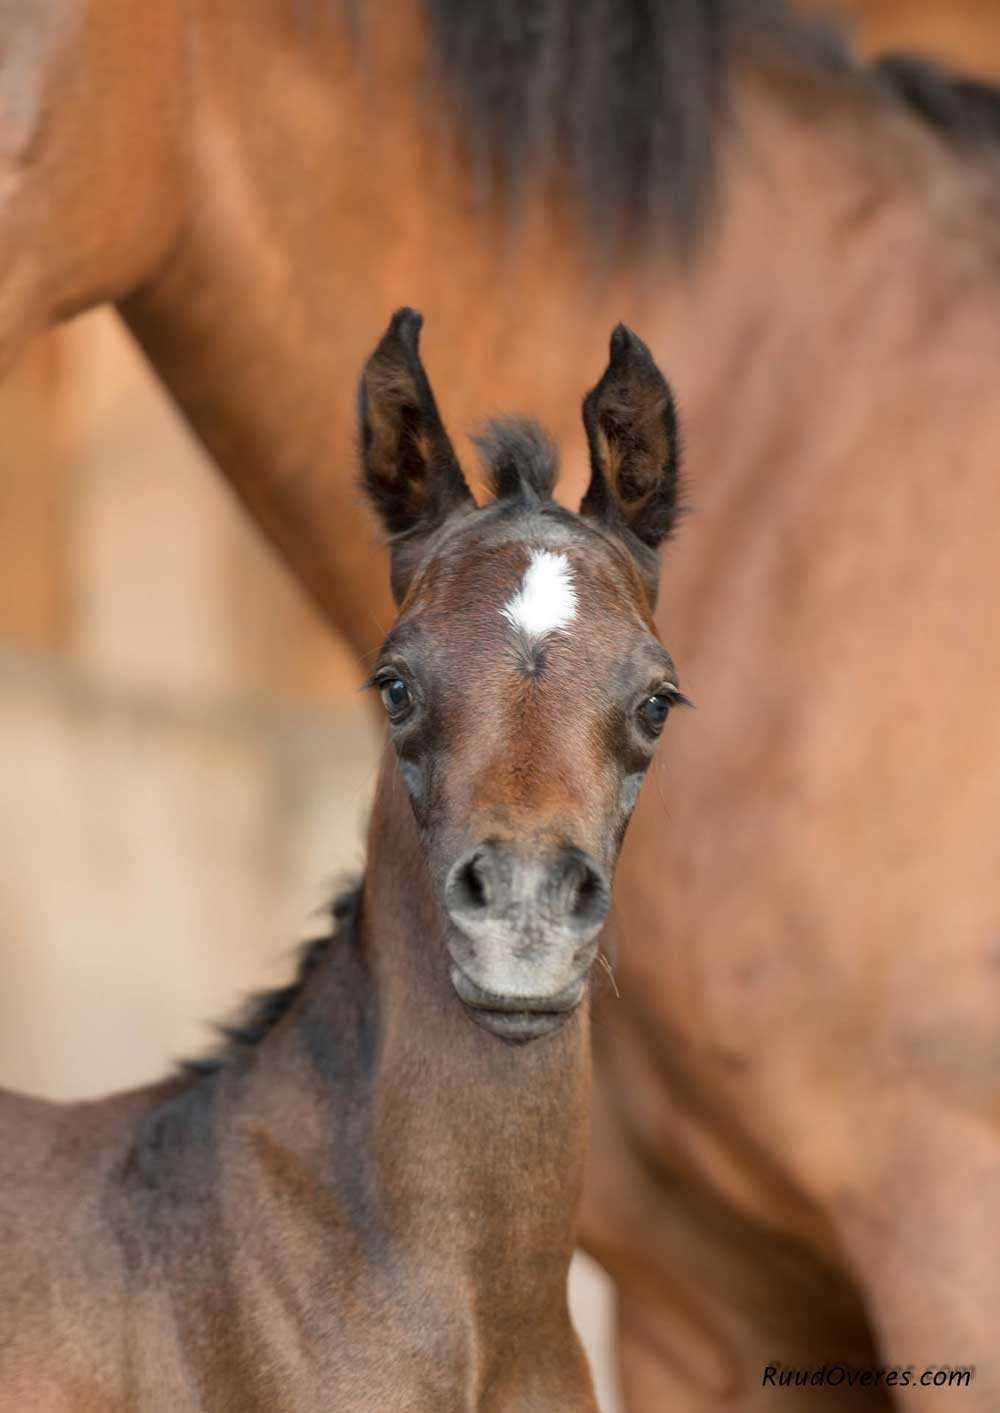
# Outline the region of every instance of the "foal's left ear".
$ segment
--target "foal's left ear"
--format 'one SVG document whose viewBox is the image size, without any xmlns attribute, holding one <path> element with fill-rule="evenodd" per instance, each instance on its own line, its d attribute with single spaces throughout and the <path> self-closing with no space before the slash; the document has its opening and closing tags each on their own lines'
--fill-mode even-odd
<svg viewBox="0 0 1000 1413">
<path fill-rule="evenodd" d="M 364 486 L 394 542 L 392 553 L 392 586 L 398 602 L 403 596 L 416 559 L 413 542 L 434 530 L 457 508 L 475 504 L 440 416 L 419 355 L 419 337 L 423 316 L 413 308 L 398 309 L 364 369 L 359 390 L 360 443 Z"/>
<path fill-rule="evenodd" d="M 675 408 L 671 390 L 644 343 L 629 329 L 620 323 L 611 334 L 609 368 L 584 401 L 583 414 L 591 455 L 591 480 L 579 513 L 636 538 L 631 543 L 654 600 L 658 575 L 657 546 L 670 534 L 678 517 L 679 441 Z"/>
</svg>

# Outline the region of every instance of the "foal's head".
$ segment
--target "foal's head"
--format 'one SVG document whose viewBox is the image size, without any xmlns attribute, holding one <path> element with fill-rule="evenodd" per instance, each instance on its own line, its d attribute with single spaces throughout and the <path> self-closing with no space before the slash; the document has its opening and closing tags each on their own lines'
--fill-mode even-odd
<svg viewBox="0 0 1000 1413">
<path fill-rule="evenodd" d="M 399 613 L 373 671 L 442 911 L 453 986 L 475 1021 L 506 1039 L 529 1040 L 559 1026 L 581 1002 L 608 908 L 612 874 L 628 819 L 671 706 L 681 700 L 672 660 L 658 640 L 652 618 L 658 570 L 656 550 L 676 516 L 677 444 L 672 395 L 644 344 L 622 325 L 612 335 L 610 365 L 583 405 L 593 476 L 577 515 L 550 500 L 557 469 L 554 449 L 536 426 L 521 422 L 494 423 L 480 442 L 496 498 L 477 508 L 440 418 L 418 353 L 419 313 L 399 310 L 364 371 L 359 395 L 364 483 L 391 537 L 391 575 Z"/>
</svg>

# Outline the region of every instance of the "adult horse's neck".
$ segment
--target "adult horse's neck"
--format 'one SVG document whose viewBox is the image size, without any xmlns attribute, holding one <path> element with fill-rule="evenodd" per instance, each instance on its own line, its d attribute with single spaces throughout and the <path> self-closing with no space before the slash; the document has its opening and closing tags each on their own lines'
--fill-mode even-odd
<svg viewBox="0 0 1000 1413">
<path fill-rule="evenodd" d="M 186 7 L 173 0 L 153 0 L 139 7 L 117 0 L 12 0 L 0 23 L 0 377 L 30 336 L 86 307 L 119 298 L 151 278 L 175 243 L 183 215 L 183 113 L 187 96 Z"/>
<path fill-rule="evenodd" d="M 760 672 L 759 643 L 739 623 L 744 612 L 758 621 L 771 594 L 787 601 L 836 554 L 839 574 L 870 554 L 857 530 L 866 497 L 879 498 L 899 514 L 903 468 L 911 495 L 923 483 L 932 495 L 948 492 L 939 467 L 951 454 L 948 422 L 918 415 L 949 389 L 952 409 L 976 425 L 988 424 L 983 373 L 993 355 L 996 154 L 934 124 L 868 73 L 819 51 L 743 71 L 734 95 L 733 133 L 724 150 L 718 221 L 686 287 L 670 286 L 663 337 L 677 352 L 679 398 L 686 420 L 692 518 L 667 557 L 661 603 L 671 617 L 671 645 L 686 668 L 711 651 L 713 691 L 719 692 L 720 669 L 740 680 Z M 730 569 L 733 553 L 751 553 L 757 545 L 759 572 L 776 547 L 798 554 L 793 576 L 758 582 L 754 596 Z M 854 530 L 838 545 L 832 530 L 855 495 Z M 792 690 L 779 663 L 767 667 L 776 696 Z"/>
<path fill-rule="evenodd" d="M 744 58 L 730 97 L 731 121 L 718 127 L 719 203 L 696 238 L 697 259 L 683 269 L 667 250 L 643 261 L 627 250 L 609 268 L 597 269 L 582 215 L 528 198 L 519 225 L 477 214 L 472 179 L 443 106 L 429 103 L 421 4 L 363 8 L 363 42 L 352 41 L 338 7 L 267 0 L 234 24 L 228 8 L 206 0 L 187 8 L 169 0 L 142 7 L 60 0 L 57 12 L 25 2 L 0 72 L 8 153 L 0 153 L 16 176 L 0 194 L 0 318 L 0 361 L 33 327 L 105 297 L 117 299 L 154 364 L 254 516 L 334 622 L 362 653 L 377 645 L 391 616 L 383 568 L 345 463 L 353 439 L 351 399 L 342 395 L 392 305 L 414 302 L 432 314 L 427 345 L 458 426 L 501 404 L 533 414 L 560 436 L 570 473 L 585 460 L 574 407 L 595 374 L 607 328 L 624 317 L 663 351 L 686 412 L 692 475 L 711 458 L 713 480 L 751 469 L 786 417 L 788 372 L 798 379 L 816 348 L 817 317 L 858 325 L 858 304 L 870 320 L 886 276 L 885 246 L 856 235 L 882 213 L 932 229 L 916 168 L 954 180 L 955 161 L 891 100 L 877 100 L 807 40 L 765 81 L 760 57 Z M 856 300 L 828 293 L 832 277 L 856 291 Z"/>
<path fill-rule="evenodd" d="M 516 407 L 551 428 L 565 450 L 568 495 L 586 462 L 576 411 L 582 391 L 594 381 L 607 328 L 624 318 L 654 343 L 675 379 L 688 426 L 692 477 L 712 458 L 712 476 L 742 473 L 786 417 L 788 386 L 760 386 L 799 368 L 801 351 L 814 349 L 817 319 L 843 320 L 846 300 L 825 294 L 850 242 L 851 280 L 860 292 L 884 276 L 884 250 L 856 235 L 891 189 L 893 211 L 926 219 L 912 165 L 949 166 L 915 119 L 865 91 L 864 80 L 803 47 L 766 76 L 760 55 L 734 71 L 730 121 L 717 124 L 718 194 L 686 267 L 665 238 L 601 264 L 587 216 L 528 185 L 520 218 L 504 217 L 475 201 L 475 182 L 443 102 L 430 101 L 420 5 L 395 6 L 386 20 L 368 6 L 366 44 L 355 45 L 323 6 L 296 27 L 273 0 L 268 24 L 235 26 L 207 3 L 198 11 L 188 148 L 190 207 L 172 261 L 123 308 L 134 332 L 251 510 L 335 623 L 363 653 L 378 644 L 391 615 L 371 532 L 344 462 L 353 437 L 351 400 L 340 395 L 375 338 L 386 309 L 412 302 L 429 313 L 428 345 L 452 425 L 467 426 L 497 405 Z"/>
</svg>

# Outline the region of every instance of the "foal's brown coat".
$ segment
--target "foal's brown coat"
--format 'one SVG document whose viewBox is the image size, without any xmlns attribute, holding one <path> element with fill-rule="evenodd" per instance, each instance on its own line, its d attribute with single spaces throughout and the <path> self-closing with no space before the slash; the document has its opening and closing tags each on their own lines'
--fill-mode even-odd
<svg viewBox="0 0 1000 1413">
<path fill-rule="evenodd" d="M 343 902 L 339 926 L 289 1012 L 252 1048 L 233 1054 L 217 1072 L 66 1110 L 6 1095 L 0 1102 L 0 1408 L 6 1413 L 104 1413 L 159 1409 L 167 1413 L 285 1410 L 594 1409 L 586 1368 L 566 1312 L 565 1287 L 584 1152 L 589 1084 L 587 1021 L 582 1012 L 556 1035 L 530 1047 L 509 1048 L 461 1015 L 434 944 L 441 926 L 395 761 L 387 754 L 379 777 L 364 892 Z"/>
<path fill-rule="evenodd" d="M 376 643 L 389 603 L 372 609 L 374 574 L 346 472 L 349 427 L 328 396 L 375 334 L 376 311 L 407 298 L 434 312 L 430 349 L 459 424 L 491 398 L 536 413 L 562 437 L 572 480 L 580 431 L 565 422 L 606 325 L 629 317 L 676 368 L 688 429 L 691 516 L 671 568 L 667 607 L 700 710 L 697 731 L 677 737 L 672 778 L 645 792 L 622 866 L 617 920 L 620 990 L 597 1026 L 597 1110 L 582 1237 L 619 1278 L 623 1372 L 629 1409 L 805 1409 L 827 1395 L 760 1386 L 764 1358 L 809 1364 L 876 1350 L 881 1361 L 978 1364 L 971 1390 L 895 1389 L 896 1406 L 929 1412 L 1000 1407 L 994 1316 L 1000 1305 L 1000 1134 L 997 837 L 1000 669 L 996 375 L 1000 357 L 996 148 L 966 146 L 884 84 L 798 33 L 780 51 L 741 50 L 721 157 L 720 199 L 689 267 L 626 255 L 595 277 L 577 213 L 530 192 L 517 240 L 477 217 L 450 129 L 422 104 L 420 12 L 401 5 L 370 19 L 364 74 L 341 30 L 315 5 L 308 44 L 280 0 L 254 0 L 235 25 L 229 5 L 105 0 L 75 11 L 92 42 L 89 86 L 51 50 L 80 43 L 80 28 L 37 27 L 49 8 L 22 0 L 19 33 L 43 39 L 0 208 L 0 343 L 7 349 L 37 324 L 107 294 L 124 299 L 128 319 L 258 518 L 360 649 Z M 885 1405 L 889 1394 L 854 1391 L 847 1406 Z"/>
<path fill-rule="evenodd" d="M 590 1081 L 587 985 L 616 858 L 641 779 L 676 691 L 671 661 L 653 634 L 646 587 L 655 595 L 654 546 L 668 529 L 676 504 L 675 436 L 669 392 L 644 347 L 624 329 L 616 330 L 608 373 L 587 402 L 588 423 L 600 431 L 590 492 L 576 517 L 549 501 L 554 454 L 537 429 L 505 424 L 492 442 L 497 504 L 477 511 L 455 461 L 417 354 L 418 315 L 399 311 L 363 378 L 361 445 L 366 485 L 395 540 L 392 578 L 403 609 L 375 668 L 389 718 L 362 887 L 340 903 L 334 935 L 310 949 L 296 986 L 269 999 L 218 1060 L 156 1086 L 96 1103 L 59 1107 L 0 1093 L 0 1408 L 6 1413 L 124 1413 L 128 1410 L 301 1413 L 330 1408 L 370 1413 L 597 1413 L 587 1369 L 566 1310 L 566 1285 L 586 1151 Z M 580 624 L 535 636 L 512 623 L 509 605 L 538 553 L 563 566 Z M 453 881 L 478 868 L 472 899 L 456 895 Z"/>
</svg>

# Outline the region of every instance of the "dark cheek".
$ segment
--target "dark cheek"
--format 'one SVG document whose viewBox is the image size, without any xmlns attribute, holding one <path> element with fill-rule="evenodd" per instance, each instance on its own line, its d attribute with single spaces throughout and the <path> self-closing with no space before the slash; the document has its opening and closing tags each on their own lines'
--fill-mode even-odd
<svg viewBox="0 0 1000 1413">
<path fill-rule="evenodd" d="M 627 774 L 623 780 L 620 793 L 620 806 L 623 823 L 623 829 L 630 818 L 638 797 L 641 786 L 645 777 L 645 769 Z"/>
<path fill-rule="evenodd" d="M 640 788 L 651 760 L 651 753 L 638 738 L 638 734 L 633 724 L 621 709 L 615 709 L 610 715 L 606 725 L 603 746 L 609 757 L 616 762 L 617 786 L 617 810 L 622 833 L 634 808 Z"/>
<path fill-rule="evenodd" d="M 619 761 L 608 764 L 604 785 L 594 803 L 593 814 L 588 815 L 587 844 L 608 872 L 609 876 L 613 876 L 628 824 L 642 782 L 644 771 L 636 772 Z"/>
<path fill-rule="evenodd" d="M 613 832 L 615 857 L 620 849 L 644 778 L 645 771 L 626 770 L 621 774 L 617 791 Z"/>
<path fill-rule="evenodd" d="M 426 796 L 427 775 L 428 773 L 425 761 L 400 757 L 398 762 L 400 774 L 419 820 L 421 807 Z"/>
<path fill-rule="evenodd" d="M 427 844 L 430 830 L 437 831 L 444 816 L 443 801 L 441 797 L 441 775 L 438 769 L 435 753 L 431 750 L 425 749 L 418 754 L 399 755 L 398 760 L 400 775 L 409 797 L 418 828 Z"/>
<path fill-rule="evenodd" d="M 432 699 L 421 712 L 415 725 L 398 733 L 395 742 L 399 772 L 409 797 L 418 824 L 422 832 L 434 821 L 436 810 L 439 773 L 436 769 L 436 763 L 446 748 L 447 743 L 441 720 L 442 714 L 439 703 Z"/>
<path fill-rule="evenodd" d="M 461 839 L 455 839 L 445 796 L 446 776 L 433 752 L 425 752 L 418 758 L 400 758 L 400 774 L 410 799 L 425 862 L 434 885 L 442 895 L 449 870 L 463 847 Z"/>
<path fill-rule="evenodd" d="M 643 788 L 643 782 L 645 778 L 645 769 L 641 770 L 635 770 L 621 781 L 621 811 L 627 819 L 636 806 L 639 791 Z"/>
</svg>

